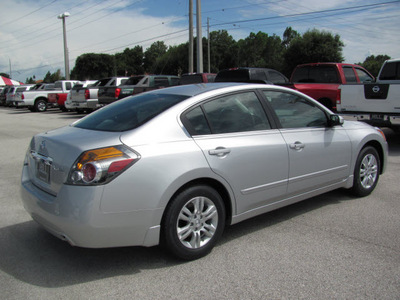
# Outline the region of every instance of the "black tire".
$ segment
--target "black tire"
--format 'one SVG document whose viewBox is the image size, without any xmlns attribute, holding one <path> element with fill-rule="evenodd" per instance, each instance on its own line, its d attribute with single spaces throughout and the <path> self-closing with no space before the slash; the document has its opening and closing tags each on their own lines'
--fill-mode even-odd
<svg viewBox="0 0 400 300">
<path fill-rule="evenodd" d="M 353 184 L 351 191 L 355 196 L 362 197 L 369 195 L 375 188 L 378 182 L 380 173 L 381 165 L 380 159 L 377 151 L 374 147 L 368 146 L 363 148 L 359 154 L 355 166 Z"/>
<path fill-rule="evenodd" d="M 47 109 L 47 102 L 45 101 L 46 100 L 40 99 L 35 102 L 35 111 L 38 112 L 45 112 Z"/>
<path fill-rule="evenodd" d="M 162 244 L 175 256 L 181 259 L 188 260 L 192 260 L 197 259 L 206 255 L 211 251 L 222 234 L 225 226 L 225 209 L 222 198 L 218 192 L 209 186 L 203 185 L 196 185 L 186 189 L 174 197 L 168 206 L 165 213 L 162 226 Z"/>
</svg>

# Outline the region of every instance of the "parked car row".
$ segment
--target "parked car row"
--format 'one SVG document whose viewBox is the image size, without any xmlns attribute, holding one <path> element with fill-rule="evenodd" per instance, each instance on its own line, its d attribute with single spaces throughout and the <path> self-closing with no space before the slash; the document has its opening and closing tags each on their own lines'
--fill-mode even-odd
<svg viewBox="0 0 400 300">
<path fill-rule="evenodd" d="M 18 92 L 6 104 L 18 107 L 27 107 L 32 111 L 44 111 L 49 107 L 59 107 L 62 111 L 74 110 L 79 113 L 91 111 L 126 97 L 148 91 L 172 86 L 196 83 L 221 82 L 267 83 L 285 86 L 299 91 L 313 98 L 331 110 L 335 111 L 339 86 L 346 84 L 372 82 L 376 79 L 365 69 L 358 65 L 339 63 L 310 63 L 297 66 L 292 73 L 290 80 L 281 73 L 275 70 L 266 68 L 253 68 L 245 67 L 222 70 L 216 74 L 201 73 L 197 74 L 184 74 L 180 77 L 173 75 L 140 75 L 128 77 L 110 77 L 95 81 L 59 81 L 51 88 L 45 85 L 32 89 L 32 91 Z"/>
<path fill-rule="evenodd" d="M 15 99 L 16 94 L 25 91 L 27 91 L 34 87 L 33 83 L 30 85 L 25 85 L 11 86 L 7 86 L 2 89 L 0 93 L 0 105 L 7 106 L 12 106 L 12 104 Z"/>
</svg>

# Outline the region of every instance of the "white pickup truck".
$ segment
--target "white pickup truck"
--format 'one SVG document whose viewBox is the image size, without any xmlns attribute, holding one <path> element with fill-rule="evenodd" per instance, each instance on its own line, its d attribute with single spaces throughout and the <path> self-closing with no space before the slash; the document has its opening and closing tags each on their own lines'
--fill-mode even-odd
<svg viewBox="0 0 400 300">
<path fill-rule="evenodd" d="M 376 82 L 361 84 L 349 84 L 340 86 L 337 97 L 337 111 L 342 114 L 347 114 L 355 116 L 360 120 L 375 126 L 393 127 L 399 123 L 400 119 L 400 59 L 394 59 L 385 61 L 381 68 L 378 76 Z"/>
<path fill-rule="evenodd" d="M 16 107 L 27 107 L 33 112 L 42 112 L 47 110 L 48 102 L 48 94 L 56 92 L 68 92 L 74 85 L 78 81 L 70 80 L 61 80 L 57 81 L 50 87 L 47 85 L 40 86 L 38 89 L 29 90 L 15 96 L 15 99 L 13 103 Z"/>
</svg>

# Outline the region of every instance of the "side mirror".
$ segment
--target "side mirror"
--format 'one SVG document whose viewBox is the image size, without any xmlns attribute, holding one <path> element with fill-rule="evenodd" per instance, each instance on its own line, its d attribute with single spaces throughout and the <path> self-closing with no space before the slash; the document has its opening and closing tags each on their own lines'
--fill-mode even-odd
<svg viewBox="0 0 400 300">
<path fill-rule="evenodd" d="M 335 126 L 343 125 L 344 121 L 343 117 L 339 116 L 340 115 L 332 114 L 334 115 L 330 115 L 329 118 L 330 122 L 330 126 L 334 127 Z"/>
</svg>

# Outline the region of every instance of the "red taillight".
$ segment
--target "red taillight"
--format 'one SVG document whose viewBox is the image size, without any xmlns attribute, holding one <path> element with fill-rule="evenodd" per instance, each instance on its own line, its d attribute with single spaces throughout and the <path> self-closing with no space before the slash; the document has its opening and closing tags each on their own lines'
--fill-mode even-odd
<svg viewBox="0 0 400 300">
<path fill-rule="evenodd" d="M 115 99 L 117 100 L 118 99 L 121 92 L 121 89 L 120 88 L 116 88 L 115 91 Z"/>
<path fill-rule="evenodd" d="M 135 160 L 133 159 L 127 159 L 120 161 L 116 161 L 112 163 L 111 164 L 108 170 L 108 173 L 120 172 L 121 171 L 127 166 Z"/>
<path fill-rule="evenodd" d="M 101 170 L 94 164 L 96 163 L 86 163 L 82 168 L 82 173 L 83 177 L 82 178 L 85 183 L 90 183 L 94 181 L 95 179 L 99 179 L 101 175 Z"/>
<path fill-rule="evenodd" d="M 339 104 L 340 106 L 341 102 L 341 89 L 338 89 L 336 95 L 336 102 L 337 106 Z"/>
<path fill-rule="evenodd" d="M 21 99 L 24 100 L 25 96 L 24 98 L 24 94 L 22 94 Z"/>
<path fill-rule="evenodd" d="M 123 172 L 140 159 L 140 155 L 137 153 L 123 146 L 113 146 L 104 148 L 89 150 L 82 153 L 75 163 L 70 172 L 67 183 L 77 185 L 92 185 L 105 184 Z"/>
<path fill-rule="evenodd" d="M 90 99 L 90 94 L 89 89 L 85 89 L 85 98 L 86 100 Z"/>
</svg>

